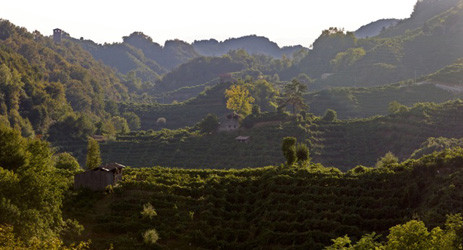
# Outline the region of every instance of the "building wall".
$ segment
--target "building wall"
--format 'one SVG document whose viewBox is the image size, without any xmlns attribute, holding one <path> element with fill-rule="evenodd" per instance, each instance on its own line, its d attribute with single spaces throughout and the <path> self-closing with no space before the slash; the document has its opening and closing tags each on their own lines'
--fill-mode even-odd
<svg viewBox="0 0 463 250">
<path fill-rule="evenodd" d="M 218 129 L 219 132 L 226 131 L 230 131 L 237 130 L 239 127 L 239 123 L 238 121 L 233 119 L 229 119 L 221 123 Z"/>
<path fill-rule="evenodd" d="M 75 189 L 84 188 L 88 188 L 92 190 L 98 191 L 99 190 L 105 190 L 105 188 L 109 185 L 113 185 L 114 183 L 114 177 L 112 172 L 100 171 L 86 171 L 86 172 L 79 174 L 75 175 L 74 180 L 74 187 Z"/>
</svg>

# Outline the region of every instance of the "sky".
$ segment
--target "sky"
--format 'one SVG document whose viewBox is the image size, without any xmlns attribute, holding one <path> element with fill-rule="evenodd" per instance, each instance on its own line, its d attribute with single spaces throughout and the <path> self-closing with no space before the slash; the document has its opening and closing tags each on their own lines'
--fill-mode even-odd
<svg viewBox="0 0 463 250">
<path fill-rule="evenodd" d="M 348 31 L 353 31 L 364 25 L 382 18 L 397 18 L 401 19 L 409 17 L 417 0 L 271 0 L 235 0 L 231 1 L 213 0 L 91 0 L 68 1 L 64 0 L 12 0 L 3 2 L 0 11 L 0 18 L 8 20 L 16 25 L 24 27 L 31 31 L 37 30 L 44 35 L 51 35 L 54 28 L 61 28 L 73 37 L 90 39 L 98 43 L 106 43 L 121 42 L 123 37 L 135 31 L 140 31 L 149 36 L 156 42 L 163 45 L 166 40 L 179 39 L 190 43 L 194 41 L 213 38 L 221 41 L 231 38 L 254 34 L 267 37 L 281 46 L 298 45 L 309 47 L 324 29 L 331 27 L 343 28 Z"/>
</svg>

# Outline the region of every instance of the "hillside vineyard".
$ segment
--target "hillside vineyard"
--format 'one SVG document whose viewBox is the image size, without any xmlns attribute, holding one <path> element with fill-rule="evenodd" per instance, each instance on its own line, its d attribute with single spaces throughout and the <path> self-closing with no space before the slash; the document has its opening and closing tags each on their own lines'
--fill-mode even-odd
<svg viewBox="0 0 463 250">
<path fill-rule="evenodd" d="M 62 27 L 51 27 L 49 35 L 17 26 L 11 21 L 0 19 L 0 249 L 463 249 L 463 0 L 419 0 L 408 18 L 374 20 L 355 31 L 334 27 L 326 28 L 308 49 L 300 45 L 283 47 L 263 36 L 251 35 L 219 41 L 215 39 L 197 40 L 191 43 L 176 39 L 160 44 L 141 31 L 134 31 L 119 42 L 99 44 L 89 39 L 75 38 Z M 60 25 L 59 14 L 51 17 Z M 265 13 L 265 6 L 254 13 Z"/>
</svg>

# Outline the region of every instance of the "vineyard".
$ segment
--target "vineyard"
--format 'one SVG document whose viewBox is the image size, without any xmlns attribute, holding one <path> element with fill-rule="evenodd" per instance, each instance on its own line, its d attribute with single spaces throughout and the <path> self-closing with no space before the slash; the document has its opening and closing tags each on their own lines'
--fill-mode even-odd
<svg viewBox="0 0 463 250">
<path fill-rule="evenodd" d="M 108 162 L 119 162 L 132 167 L 139 167 L 159 165 L 170 167 L 193 168 L 236 168 L 259 167 L 277 164 L 283 162 L 283 157 L 280 151 L 281 139 L 286 136 L 292 136 L 309 145 L 312 159 L 325 165 L 347 170 L 359 165 L 373 166 L 378 158 L 390 151 L 401 159 L 406 159 L 430 137 L 438 137 L 459 138 L 463 137 L 463 129 L 455 129 L 462 128 L 463 120 L 463 104 L 460 100 L 439 104 L 419 104 L 408 111 L 404 111 L 389 115 L 357 120 L 345 120 L 329 122 L 310 118 L 306 120 L 298 120 L 294 118 L 283 120 L 233 132 L 202 135 L 181 130 L 160 132 L 155 136 L 149 134 L 145 136 L 135 135 L 128 135 L 120 136 L 116 142 L 108 142 L 101 145 L 103 161 Z M 251 136 L 249 143 L 241 143 L 234 140 L 235 136 Z"/>
<path fill-rule="evenodd" d="M 116 249 L 144 248 L 142 233 L 155 228 L 160 238 L 156 246 L 165 248 L 230 249 L 250 249 L 254 248 L 277 249 L 283 248 L 300 249 L 320 249 L 331 244 L 331 239 L 346 235 L 357 241 L 364 233 L 376 232 L 384 236 L 391 226 L 408 221 L 412 218 L 420 218 L 429 226 L 441 225 L 445 220 L 445 214 L 460 212 L 463 205 L 463 194 L 458 191 L 463 185 L 463 152 L 460 148 L 426 156 L 418 160 L 410 160 L 401 164 L 377 169 L 357 167 L 345 173 L 333 168 L 326 168 L 318 164 L 307 166 L 284 166 L 234 170 L 199 170 L 175 169 L 160 167 L 132 169 L 125 169 L 123 182 L 107 194 L 82 192 L 74 194 L 67 202 L 66 212 L 80 220 L 86 228 L 86 235 L 91 236 L 93 247 L 99 249 L 108 247 L 110 241 Z M 149 202 L 157 215 L 150 217 L 143 216 L 142 211 Z"/>
<path fill-rule="evenodd" d="M 431 102 L 440 103 L 463 97 L 462 92 L 451 92 L 438 87 L 430 83 L 416 84 L 410 81 L 398 84 L 388 85 L 379 87 L 361 88 L 334 88 L 311 93 L 305 96 L 311 112 L 317 115 L 323 115 L 328 108 L 336 110 L 339 118 L 343 119 L 362 118 L 378 115 L 385 115 L 389 113 L 389 103 L 396 101 L 407 106 L 412 106 L 417 103 L 424 102 Z"/>
<path fill-rule="evenodd" d="M 187 126 L 191 126 L 203 118 L 209 113 L 224 114 L 227 112 L 225 104 L 226 102 L 224 95 L 225 90 L 232 84 L 230 83 L 221 83 L 211 88 L 207 88 L 196 97 L 180 103 L 174 104 L 168 104 L 164 105 L 160 104 L 137 104 L 129 103 L 121 104 L 120 111 L 127 112 L 135 112 L 140 117 L 141 123 L 141 128 L 145 130 L 152 129 L 158 126 L 156 124 L 157 119 L 162 117 L 167 119 L 165 126 L 170 129 L 175 129 Z"/>
</svg>

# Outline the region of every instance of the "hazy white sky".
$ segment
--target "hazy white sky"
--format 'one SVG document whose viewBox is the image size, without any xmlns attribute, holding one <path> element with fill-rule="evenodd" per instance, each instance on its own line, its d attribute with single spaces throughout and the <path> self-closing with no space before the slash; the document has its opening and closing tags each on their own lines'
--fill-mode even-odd
<svg viewBox="0 0 463 250">
<path fill-rule="evenodd" d="M 52 28 L 61 28 L 75 38 L 83 37 L 99 43 L 122 41 L 122 36 L 128 35 L 134 31 L 141 31 L 163 46 L 165 40 L 177 38 L 189 42 L 205 39 L 214 38 L 220 41 L 230 38 L 253 34 L 265 36 L 283 46 L 300 44 L 308 47 L 320 35 L 322 30 L 332 27 L 340 27 L 352 31 L 367 23 L 383 18 L 404 18 L 409 17 L 417 0 L 280 0 L 236 0 L 232 1 L 208 0 L 83 0 L 76 1 L 55 0 L 11 0 L 1 4 L 0 11 L 0 18 L 9 20 L 16 25 L 25 27 L 30 31 L 37 30 L 46 35 L 52 35 Z"/>
</svg>

